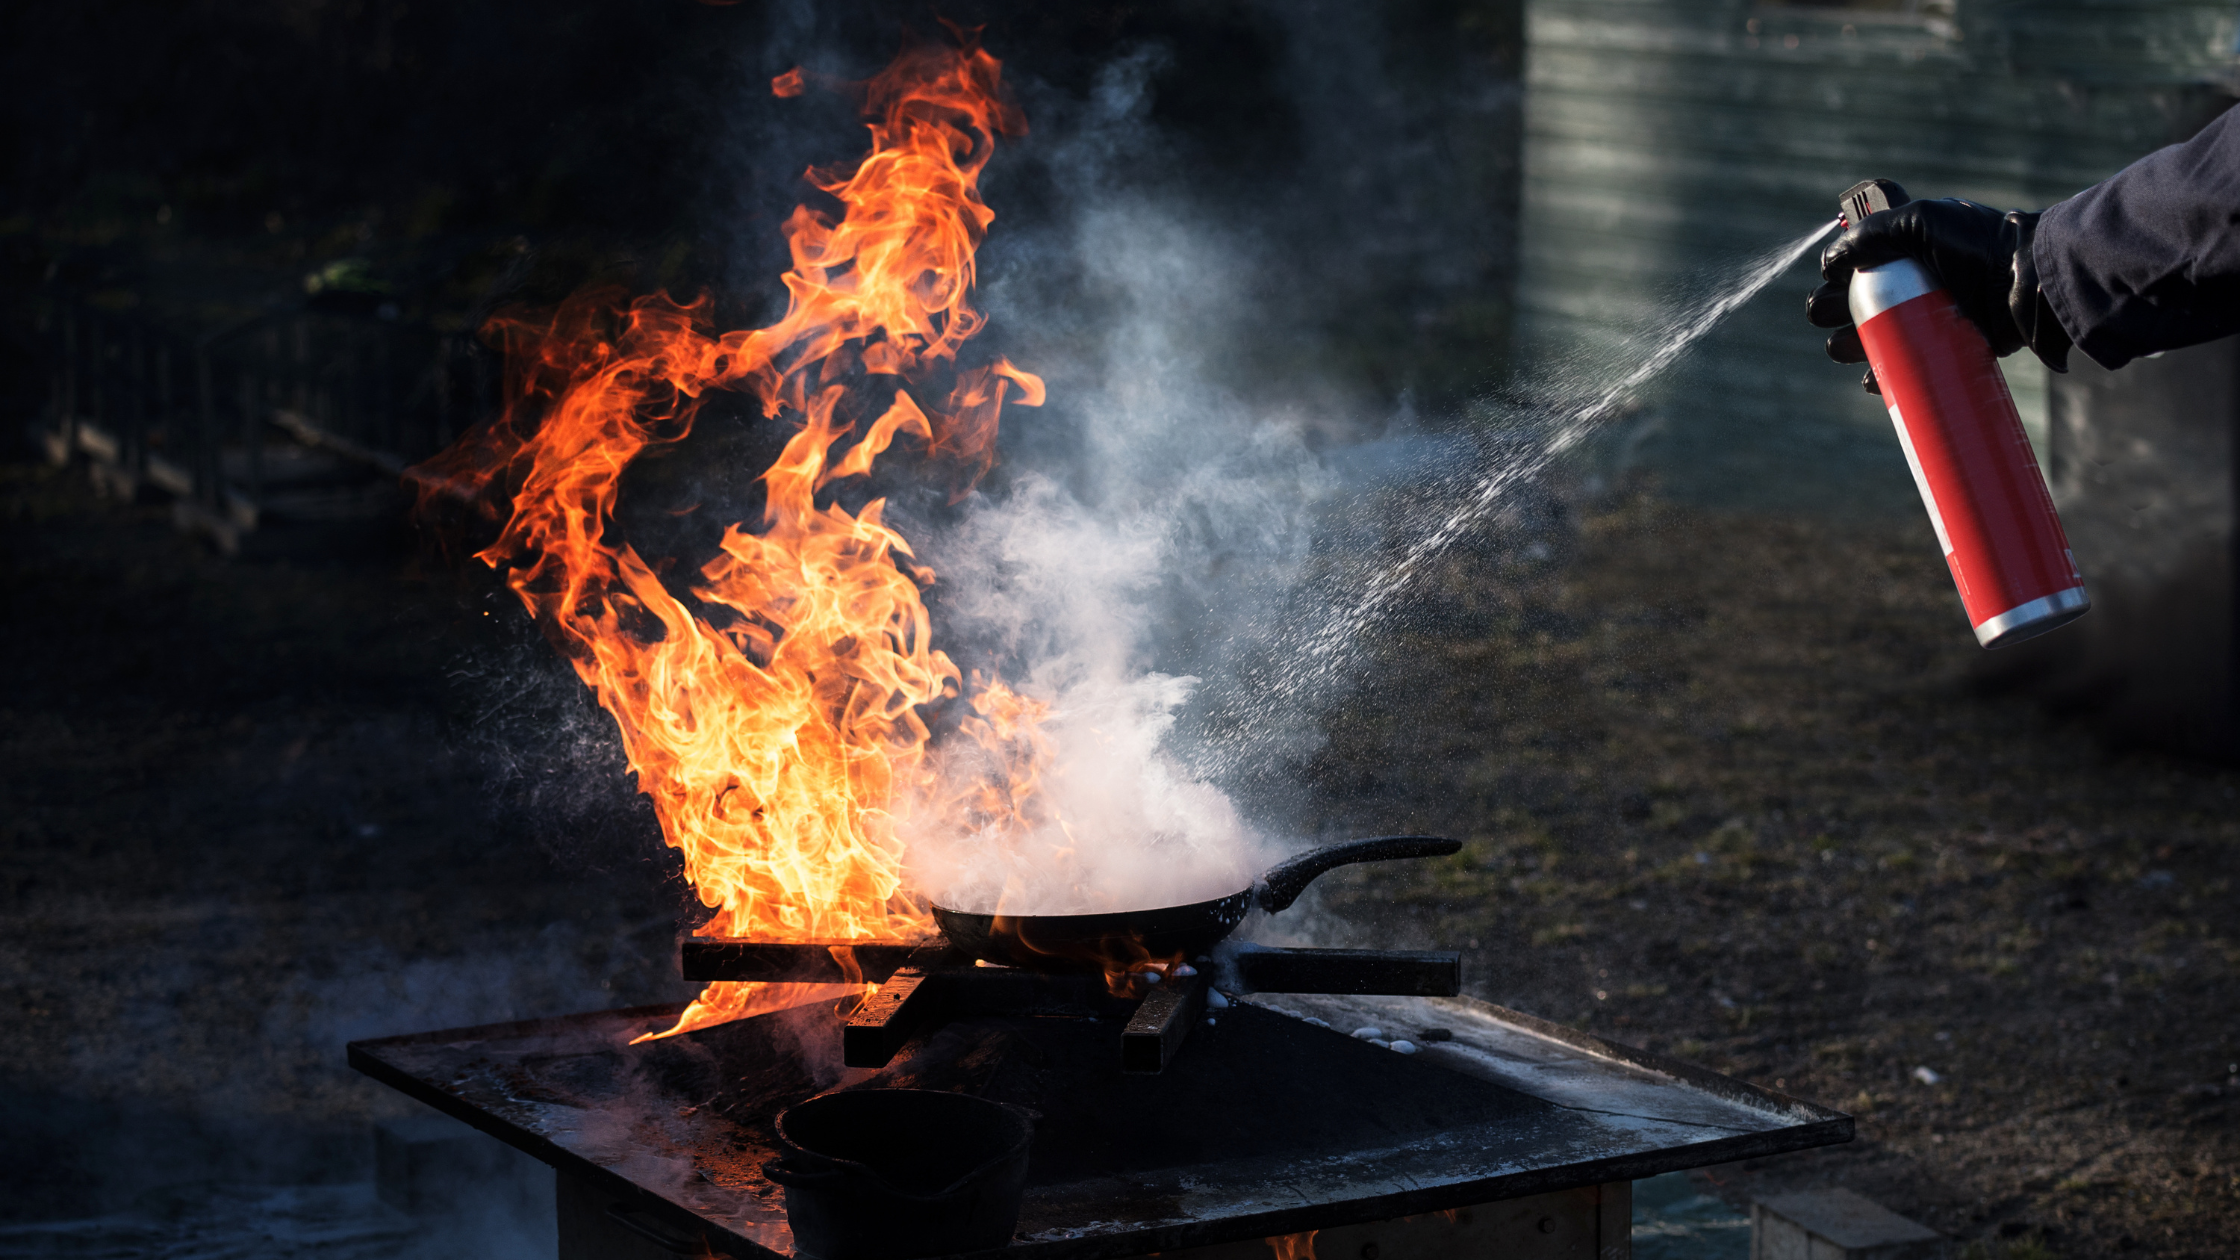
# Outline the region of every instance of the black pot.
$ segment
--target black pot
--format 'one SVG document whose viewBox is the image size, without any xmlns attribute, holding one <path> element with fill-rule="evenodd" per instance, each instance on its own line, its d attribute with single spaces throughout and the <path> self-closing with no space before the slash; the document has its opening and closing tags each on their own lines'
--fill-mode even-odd
<svg viewBox="0 0 2240 1260">
<path fill-rule="evenodd" d="M 764 1165 L 764 1175 L 785 1188 L 785 1203 L 797 1253 L 818 1260 L 896 1260 L 998 1248 L 1010 1244 L 1022 1203 L 1032 1131 L 1026 1112 L 966 1094 L 914 1089 L 861 1089 L 816 1096 L 780 1114 L 776 1127 L 787 1154 Z"/>
</svg>

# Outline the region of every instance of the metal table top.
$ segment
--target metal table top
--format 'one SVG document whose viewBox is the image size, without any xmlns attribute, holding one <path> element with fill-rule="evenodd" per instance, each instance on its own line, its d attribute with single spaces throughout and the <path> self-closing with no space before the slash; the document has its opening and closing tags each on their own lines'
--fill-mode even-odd
<svg viewBox="0 0 2240 1260">
<path fill-rule="evenodd" d="M 1118 1071 L 1117 1027 L 1094 1020 L 991 1018 L 958 1020 L 911 1043 L 883 1070 L 840 1066 L 837 1018 L 822 1003 L 636 1046 L 629 1039 L 672 1022 L 679 1007 L 640 1008 L 362 1041 L 348 1047 L 353 1066 L 570 1174 L 621 1194 L 744 1260 L 793 1256 L 780 1188 L 762 1178 L 760 1164 L 778 1153 L 772 1118 L 788 1105 L 831 1088 L 919 1087 L 966 1090 L 1040 1112 L 1025 1205 L 1010 1256 L 1035 1260 L 1095 1260 L 1386 1219 L 1842 1142 L 1854 1135 L 1849 1116 L 1472 999 L 1260 995 L 1218 1013 L 1218 1024 L 1197 1028 L 1165 1074 L 1135 1077 Z M 1418 1054 L 1398 1054 L 1347 1034 L 1363 1024 L 1418 1041 Z M 1435 1027 L 1452 1040 L 1422 1040 Z"/>
</svg>

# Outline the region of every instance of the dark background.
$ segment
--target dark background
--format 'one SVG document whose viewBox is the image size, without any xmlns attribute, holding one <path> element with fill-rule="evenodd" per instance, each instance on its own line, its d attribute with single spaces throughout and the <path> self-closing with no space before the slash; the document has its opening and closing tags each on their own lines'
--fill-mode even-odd
<svg viewBox="0 0 2240 1260">
<path fill-rule="evenodd" d="M 1451 865 L 1329 880 L 1331 932 L 1465 949 L 1473 991 L 1858 1112 L 1863 1140 L 1843 1152 L 1704 1182 L 1739 1201 L 1758 1185 L 1848 1183 L 1997 1254 L 2221 1254 L 2235 1239 L 2231 771 L 2104 743 L 2025 701 L 1971 690 L 1971 653 L 1923 521 L 1854 524 L 1690 510 L 1617 490 L 1570 506 L 1552 553 L 1459 552 L 1376 653 L 1376 685 L 1328 711 L 1302 815 L 1326 829 L 1449 829 L 1471 843 Z M 311 1211 L 242 1187 L 326 1186 L 359 1248 L 302 1254 L 403 1254 L 418 1237 L 367 1225 L 368 1125 L 406 1106 L 341 1067 L 347 1038 L 674 998 L 673 936 L 695 906 L 622 770 L 606 720 L 460 542 L 408 527 L 388 481 L 341 514 L 274 518 L 220 557 L 156 496 L 100 496 L 26 440 L 5 465 L 5 619 L 0 621 L 0 958 L 0 1221 L 123 1220 L 109 1232 L 10 1235 L 24 1246 L 154 1255 L 195 1231 L 236 1240 Z M 771 99 L 767 78 L 793 65 L 860 77 L 936 26 L 918 4 L 19 3 L 3 15 L 5 387 L 10 426 L 41 416 L 60 308 L 191 338 L 314 310 L 340 327 L 404 328 L 448 348 L 454 415 L 481 415 L 497 379 L 474 330 L 505 302 L 553 300 L 590 281 L 710 292 L 736 323 L 768 315 L 801 167 L 858 151 L 854 119 L 832 98 Z M 1036 128 L 987 177 L 999 221 L 981 260 L 991 295 L 1033 273 L 1070 205 L 1053 156 L 1111 63 L 1150 50 L 1152 143 L 1128 153 L 1120 175 L 1199 206 L 1257 243 L 1265 321 L 1237 339 L 1241 389 L 1410 405 L 1433 428 L 1505 372 L 1515 255 L 1521 6 L 1491 1 L 1338 6 L 1213 3 L 943 6 L 985 33 Z M 347 259 L 349 282 L 307 294 L 304 278 Z M 490 1250 L 537 1247 L 501 1221 Z"/>
<path fill-rule="evenodd" d="M 849 79 L 875 72 L 905 40 L 942 37 L 933 7 L 915 3 L 606 5 L 469 0 L 465 3 L 21 4 L 6 15 L 6 234 L 11 290 L 65 287 L 190 323 L 292 298 L 299 275 L 343 255 L 368 257 L 410 319 L 466 330 L 500 297 L 558 298 L 592 277 L 716 294 L 749 314 L 767 308 L 785 257 L 777 228 L 804 192 L 799 171 L 860 144 L 856 121 L 837 97 L 772 98 L 767 78 L 795 64 Z M 1483 347 L 1501 344 L 1511 253 L 1520 14 L 1515 4 L 1417 0 L 1332 13 L 1354 38 L 1332 49 L 1311 40 L 1313 6 L 947 4 L 937 17 L 982 29 L 1029 113 L 1062 124 L 1103 65 L 1134 48 L 1159 48 L 1152 115 L 1165 149 L 1129 177 L 1177 186 L 1305 252 L 1292 272 L 1269 276 L 1271 319 L 1295 319 L 1345 357 L 1345 374 L 1383 394 L 1420 377 L 1447 403 L 1490 374 Z M 989 176 L 988 194 L 1008 215 L 982 266 L 1000 275 L 1010 221 L 1032 226 L 1050 194 L 1032 136 Z M 16 389 L 36 380 L 18 304 Z M 1415 159 L 1408 178 L 1363 186 L 1393 160 L 1382 149 Z"/>
</svg>

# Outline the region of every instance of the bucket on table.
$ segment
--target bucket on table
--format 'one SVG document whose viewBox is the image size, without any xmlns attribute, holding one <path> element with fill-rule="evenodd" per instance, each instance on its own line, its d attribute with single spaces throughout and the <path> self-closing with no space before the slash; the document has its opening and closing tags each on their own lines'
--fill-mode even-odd
<svg viewBox="0 0 2240 1260">
<path fill-rule="evenodd" d="M 776 1126 L 786 1154 L 763 1165 L 765 1176 L 782 1187 L 797 1251 L 816 1260 L 899 1260 L 1003 1247 L 1010 1243 L 1023 1199 L 1032 1129 L 1027 1112 L 966 1094 L 914 1089 L 862 1089 L 820 1095 L 780 1113 Z"/>
</svg>

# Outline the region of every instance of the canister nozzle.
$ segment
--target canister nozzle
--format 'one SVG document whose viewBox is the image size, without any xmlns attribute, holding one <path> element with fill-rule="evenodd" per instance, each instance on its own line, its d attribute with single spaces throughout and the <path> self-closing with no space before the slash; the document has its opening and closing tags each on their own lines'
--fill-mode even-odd
<svg viewBox="0 0 2240 1260">
<path fill-rule="evenodd" d="M 1860 182 L 1844 192 L 1838 201 L 1845 228 L 1853 226 L 1872 213 L 1907 204 L 1911 200 L 1901 186 L 1894 181 L 1886 179 L 1871 179 Z"/>
</svg>

